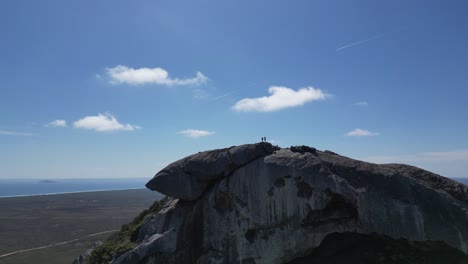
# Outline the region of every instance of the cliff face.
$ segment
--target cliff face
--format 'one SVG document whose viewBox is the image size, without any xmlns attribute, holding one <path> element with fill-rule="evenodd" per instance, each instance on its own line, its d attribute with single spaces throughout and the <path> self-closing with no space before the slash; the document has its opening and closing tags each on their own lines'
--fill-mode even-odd
<svg viewBox="0 0 468 264">
<path fill-rule="evenodd" d="M 328 151 L 322 152 L 306 146 L 280 149 L 267 143 L 258 143 L 198 153 L 170 164 L 147 183 L 147 187 L 171 197 L 166 201 L 162 210 L 146 218 L 139 230 L 136 248 L 120 256 L 113 263 L 221 263 L 275 264 L 286 263 L 308 255 L 315 248 L 319 247 L 324 238 L 333 233 L 381 234 L 395 239 L 403 238 L 412 241 L 439 240 L 463 252 L 468 253 L 468 188 L 454 181 L 414 167 L 396 164 L 378 165 L 350 159 Z"/>
</svg>

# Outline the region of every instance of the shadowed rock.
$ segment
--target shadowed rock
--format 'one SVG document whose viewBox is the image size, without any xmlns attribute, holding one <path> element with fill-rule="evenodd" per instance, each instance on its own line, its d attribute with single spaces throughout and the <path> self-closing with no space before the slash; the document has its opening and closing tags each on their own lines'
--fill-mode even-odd
<svg viewBox="0 0 468 264">
<path fill-rule="evenodd" d="M 448 246 L 444 243 L 431 241 L 418 242 L 414 242 L 403 239 L 393 239 L 387 236 L 372 234 L 367 235 L 352 233 L 332 233 L 323 240 L 320 246 L 314 249 L 308 256 L 299 258 L 287 264 L 367 264 L 379 263 L 388 264 L 440 264 L 444 263 L 459 264 L 464 264 L 468 263 L 468 255 L 464 254 L 460 251 Z"/>
</svg>

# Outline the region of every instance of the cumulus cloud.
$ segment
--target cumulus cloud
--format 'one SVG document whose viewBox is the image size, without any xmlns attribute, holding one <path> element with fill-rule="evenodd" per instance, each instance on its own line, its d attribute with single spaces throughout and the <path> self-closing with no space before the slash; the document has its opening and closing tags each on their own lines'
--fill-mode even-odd
<svg viewBox="0 0 468 264">
<path fill-rule="evenodd" d="M 362 137 L 367 136 L 375 136 L 380 134 L 375 132 L 370 132 L 370 131 L 358 128 L 346 133 L 346 136 Z"/>
<path fill-rule="evenodd" d="M 140 68 L 136 69 L 121 65 L 114 66 L 116 67 L 106 69 L 107 74 L 110 78 L 111 83 L 120 84 L 125 83 L 133 85 L 154 84 L 170 86 L 181 85 L 199 85 L 204 83 L 208 81 L 208 78 L 200 72 L 197 72 L 195 77 L 182 79 L 169 77 L 169 73 L 162 68 Z"/>
<path fill-rule="evenodd" d="M 239 101 L 232 107 L 234 111 L 245 112 L 270 112 L 292 107 L 301 106 L 308 102 L 326 99 L 328 95 L 321 90 L 310 87 L 302 88 L 297 91 L 287 87 L 279 86 L 272 86 L 267 90 L 271 95 L 255 98 L 245 98 Z"/>
<path fill-rule="evenodd" d="M 185 130 L 179 131 L 178 134 L 181 134 L 187 137 L 192 138 L 196 138 L 208 136 L 216 134 L 215 133 L 214 131 L 210 131 L 191 129 L 187 129 Z"/>
<path fill-rule="evenodd" d="M 368 102 L 364 101 L 359 101 L 361 102 L 357 102 L 352 105 L 357 106 L 363 107 L 368 106 Z"/>
<path fill-rule="evenodd" d="M 66 127 L 67 125 L 66 121 L 64 120 L 55 120 L 53 121 L 48 124 L 47 125 L 47 126 L 52 127 Z"/>
<path fill-rule="evenodd" d="M 34 134 L 30 133 L 20 132 L 14 131 L 0 130 L 0 135 L 9 136 L 31 136 Z"/>
<path fill-rule="evenodd" d="M 133 131 L 142 128 L 134 125 L 126 124 L 121 124 L 115 117 L 110 114 L 99 114 L 95 116 L 87 116 L 81 119 L 74 122 L 73 125 L 76 128 L 78 128 L 90 130 L 94 130 L 98 132 L 124 131 Z"/>
</svg>

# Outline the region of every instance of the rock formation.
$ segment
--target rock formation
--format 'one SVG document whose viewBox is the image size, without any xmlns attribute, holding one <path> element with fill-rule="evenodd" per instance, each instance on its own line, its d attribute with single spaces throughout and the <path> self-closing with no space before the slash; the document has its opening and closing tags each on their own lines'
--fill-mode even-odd
<svg viewBox="0 0 468 264">
<path fill-rule="evenodd" d="M 73 262 L 73 264 L 86 264 L 86 258 L 92 253 L 94 249 L 102 245 L 103 243 L 100 241 L 98 241 L 93 243 L 92 247 L 81 253 Z"/>
<path fill-rule="evenodd" d="M 314 148 L 303 146 L 281 149 L 268 143 L 258 143 L 202 152 L 172 163 L 155 175 L 145 186 L 168 196 L 160 212 L 146 217 L 138 230 L 135 248 L 117 257 L 112 263 L 175 263 L 180 264 L 199 263 L 227 263 L 263 264 L 302 263 L 301 259 L 320 247 L 323 240 L 337 233 L 363 235 L 383 235 L 385 241 L 393 239 L 403 239 L 412 245 L 413 241 L 441 241 L 451 247 L 463 257 L 468 251 L 468 187 L 446 178 L 415 167 L 398 164 L 377 165 L 347 158 L 330 151 L 319 151 Z"/>
</svg>

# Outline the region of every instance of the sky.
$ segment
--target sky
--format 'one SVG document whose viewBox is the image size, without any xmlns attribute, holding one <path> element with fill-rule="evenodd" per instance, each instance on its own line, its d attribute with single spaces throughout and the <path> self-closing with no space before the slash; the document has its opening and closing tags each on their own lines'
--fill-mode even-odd
<svg viewBox="0 0 468 264">
<path fill-rule="evenodd" d="M 272 143 L 279 146 L 308 145 L 321 150 L 327 149 L 352 158 L 379 163 L 405 163 L 424 168 L 448 177 L 468 177 L 468 28 L 468 1 L 385 1 L 367 0 L 225 1 L 191 0 L 137 1 L 1 0 L 0 6 L 0 178 L 149 178 L 169 163 L 199 151 L 257 142 L 264 136 Z"/>
</svg>

